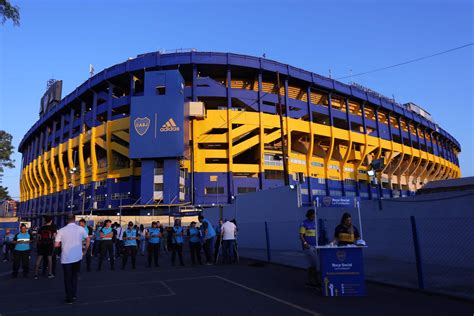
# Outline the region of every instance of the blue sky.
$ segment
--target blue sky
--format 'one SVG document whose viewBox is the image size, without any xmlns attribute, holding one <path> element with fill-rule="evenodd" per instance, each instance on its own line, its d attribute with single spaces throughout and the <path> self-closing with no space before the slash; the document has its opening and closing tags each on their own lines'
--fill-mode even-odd
<svg viewBox="0 0 474 316">
<path fill-rule="evenodd" d="M 93 64 L 97 72 L 138 54 L 164 49 L 195 48 L 199 51 L 233 52 L 266 57 L 324 75 L 331 69 L 333 78 L 349 75 L 351 69 L 354 74 L 431 54 L 473 42 L 474 13 L 473 2 L 469 0 L 423 1 L 241 1 L 111 1 L 29 1 L 11 0 L 21 8 L 21 27 L 14 27 L 8 22 L 0 28 L 0 127 L 13 135 L 16 148 L 25 133 L 38 118 L 39 102 L 49 78 L 63 79 L 63 97 L 88 78 L 88 64 Z M 353 78 L 357 82 L 403 103 L 413 101 L 431 113 L 436 121 L 462 144 L 462 152 L 460 157 L 462 176 L 474 176 L 473 46 L 458 51 L 400 67 Z M 17 161 L 17 168 L 5 172 L 3 183 L 14 197 L 19 197 L 19 179 L 21 155 L 17 153 L 14 157 Z"/>
</svg>

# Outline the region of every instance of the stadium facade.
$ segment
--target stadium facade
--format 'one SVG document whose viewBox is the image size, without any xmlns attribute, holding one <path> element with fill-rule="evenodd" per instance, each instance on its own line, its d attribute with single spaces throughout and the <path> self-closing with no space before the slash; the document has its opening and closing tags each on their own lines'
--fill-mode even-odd
<svg viewBox="0 0 474 316">
<path fill-rule="evenodd" d="M 235 54 L 191 51 L 166 54 L 155 52 L 141 55 L 106 69 L 93 76 L 64 98 L 60 97 L 62 82 L 52 82 L 41 102 L 40 118 L 26 134 L 19 147 L 22 157 L 20 213 L 25 217 L 35 218 L 43 214 L 94 212 L 105 214 L 120 209 L 131 214 L 144 214 L 151 209 L 174 212 L 183 206 L 229 204 L 237 195 L 289 184 L 298 184 L 303 203 L 310 204 L 316 196 L 375 198 L 407 196 L 428 181 L 461 177 L 458 156 L 461 149 L 457 141 L 433 121 L 427 112 L 412 103 L 401 105 L 369 89 L 354 84 L 350 85 L 284 64 L 267 59 Z M 367 173 L 372 161 L 383 158 L 384 164 L 378 175 L 378 185 L 374 187 Z"/>
</svg>

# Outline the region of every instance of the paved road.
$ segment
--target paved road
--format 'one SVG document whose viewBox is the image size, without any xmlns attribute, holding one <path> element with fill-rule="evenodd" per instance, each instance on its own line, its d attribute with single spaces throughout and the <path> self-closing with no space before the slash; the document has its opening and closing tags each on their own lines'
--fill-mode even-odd
<svg viewBox="0 0 474 316">
<path fill-rule="evenodd" d="M 148 315 L 246 315 L 341 315 L 346 314 L 351 316 L 360 315 L 474 315 L 474 304 L 441 296 L 433 296 L 413 291 L 368 283 L 368 297 L 356 298 L 325 298 L 318 295 L 314 290 L 304 287 L 305 271 L 297 269 L 268 264 L 263 267 L 255 267 L 251 265 L 252 261 L 244 260 L 238 265 L 197 266 L 171 267 L 169 263 L 169 255 L 162 255 L 160 268 L 146 268 L 143 256 L 139 258 L 137 270 L 123 270 L 109 271 L 107 263 L 102 272 L 83 272 L 79 281 L 78 300 L 73 306 L 63 304 L 64 295 L 62 273 L 59 272 L 56 279 L 51 280 L 44 278 L 37 280 L 21 278 L 11 280 L 8 274 L 10 267 L 9 263 L 0 263 L 0 316 L 9 315 L 82 315 L 129 315 L 144 312 Z"/>
</svg>

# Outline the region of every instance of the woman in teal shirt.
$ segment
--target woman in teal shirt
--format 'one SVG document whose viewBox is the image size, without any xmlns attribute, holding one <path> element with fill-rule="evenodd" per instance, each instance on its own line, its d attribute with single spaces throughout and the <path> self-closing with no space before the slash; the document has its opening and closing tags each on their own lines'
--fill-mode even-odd
<svg viewBox="0 0 474 316">
<path fill-rule="evenodd" d="M 187 234 L 189 237 L 189 244 L 191 255 L 191 260 L 193 265 L 197 264 L 196 263 L 196 259 L 199 264 L 202 265 L 201 254 L 200 255 L 201 249 L 201 234 L 199 228 L 196 227 L 196 223 L 195 221 L 191 222 L 191 223 L 189 228 Z"/>
<path fill-rule="evenodd" d="M 20 267 L 20 261 L 22 268 L 24 277 L 27 277 L 29 272 L 29 261 L 30 251 L 31 235 L 27 231 L 26 225 L 22 224 L 20 228 L 20 232 L 15 235 L 13 242 L 15 246 L 14 251 L 14 256 L 12 277 L 16 278 Z"/>
</svg>

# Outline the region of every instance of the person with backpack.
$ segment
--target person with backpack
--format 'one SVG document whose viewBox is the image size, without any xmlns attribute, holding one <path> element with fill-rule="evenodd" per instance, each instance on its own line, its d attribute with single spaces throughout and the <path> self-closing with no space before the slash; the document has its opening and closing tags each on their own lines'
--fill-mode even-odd
<svg viewBox="0 0 474 316">
<path fill-rule="evenodd" d="M 137 231 L 133 226 L 133 222 L 129 222 L 128 224 L 128 228 L 123 232 L 124 247 L 122 263 L 122 270 L 125 269 L 126 264 L 129 256 L 131 256 L 132 265 L 132 269 L 136 269 L 137 242 L 138 239 L 140 238 Z"/>
<path fill-rule="evenodd" d="M 113 243 L 112 239 L 114 234 L 111 225 L 111 220 L 107 219 L 104 223 L 104 226 L 100 230 L 99 234 L 100 238 L 100 254 L 99 258 L 98 271 L 101 271 L 102 265 L 104 260 L 107 253 L 109 257 L 111 270 L 115 270 L 114 267 Z"/>
<path fill-rule="evenodd" d="M 52 258 L 54 249 L 54 239 L 56 235 L 57 231 L 57 227 L 52 223 L 52 218 L 49 216 L 44 216 L 45 225 L 44 225 L 38 230 L 37 237 L 37 258 L 35 267 L 35 271 L 34 280 L 38 279 L 38 273 L 40 266 L 42 262 L 47 260 L 48 278 L 51 279 L 55 277 L 53 270 L 53 262 Z M 46 269 L 43 268 L 43 272 L 45 273 Z"/>
<path fill-rule="evenodd" d="M 14 255 L 12 277 L 15 278 L 18 276 L 18 272 L 20 267 L 20 262 L 22 267 L 24 278 L 28 277 L 29 269 L 30 245 L 32 241 L 31 234 L 27 232 L 27 227 L 23 223 L 20 228 L 20 232 L 15 235 L 13 240 L 13 244 L 15 245 L 14 251 Z"/>
<path fill-rule="evenodd" d="M 153 221 L 152 223 L 152 227 L 148 229 L 146 234 L 146 238 L 148 241 L 148 265 L 147 267 L 151 268 L 152 259 L 154 259 L 155 267 L 159 267 L 159 263 L 158 261 L 160 249 L 160 245 L 162 234 L 157 222 Z"/>
<path fill-rule="evenodd" d="M 173 267 L 175 264 L 176 254 L 178 254 L 179 259 L 181 267 L 182 266 L 184 266 L 183 257 L 182 253 L 184 240 L 184 231 L 182 226 L 181 225 L 181 220 L 179 219 L 175 219 L 175 223 L 173 228 L 172 229 L 172 255 L 171 262 Z"/>
<path fill-rule="evenodd" d="M 189 246 L 190 248 L 192 265 L 196 265 L 196 261 L 201 265 L 202 265 L 201 254 L 201 236 L 199 228 L 196 227 L 196 221 L 195 223 L 194 221 L 190 223 L 190 226 L 187 232 L 187 236 L 189 237 Z"/>
</svg>

